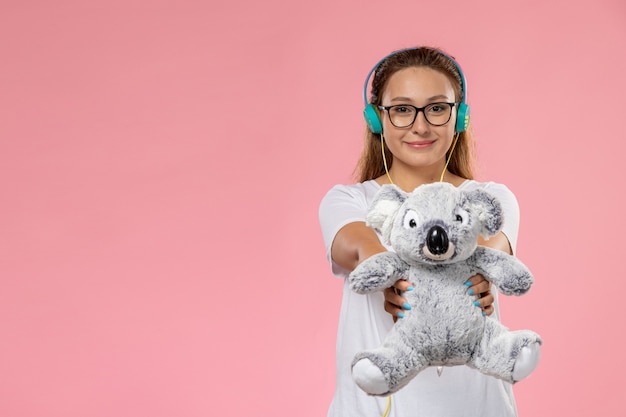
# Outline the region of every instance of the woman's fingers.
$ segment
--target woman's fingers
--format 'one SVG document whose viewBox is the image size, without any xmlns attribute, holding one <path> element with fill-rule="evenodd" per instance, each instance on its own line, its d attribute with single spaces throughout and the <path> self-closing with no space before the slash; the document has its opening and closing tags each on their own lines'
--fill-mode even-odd
<svg viewBox="0 0 626 417">
<path fill-rule="evenodd" d="M 483 310 L 486 316 L 490 316 L 494 312 L 494 308 L 493 305 L 489 305 L 489 306 L 483 308 Z"/>
<path fill-rule="evenodd" d="M 405 280 L 399 280 L 395 282 L 393 287 L 391 288 L 395 288 L 402 292 L 408 291 L 412 290 L 413 287 L 412 287 L 411 283 Z"/>
<path fill-rule="evenodd" d="M 468 294 L 473 295 L 478 295 L 482 293 L 486 293 L 490 291 L 491 283 L 485 279 L 482 275 L 478 274 L 470 278 L 465 284 L 468 288 Z"/>
<path fill-rule="evenodd" d="M 491 292 L 491 283 L 485 279 L 482 275 L 478 274 L 470 278 L 465 284 L 468 288 L 468 294 L 476 297 L 476 301 L 474 303 L 478 308 L 482 309 L 485 315 L 491 315 L 494 311 L 493 303 L 495 299 Z"/>
<path fill-rule="evenodd" d="M 404 310 L 407 310 L 411 308 L 406 299 L 401 296 L 402 292 L 409 291 L 413 289 L 410 283 L 404 280 L 398 280 L 393 287 L 385 289 L 383 293 L 385 300 L 384 307 L 385 311 L 392 315 L 394 317 L 394 321 L 398 318 L 404 318 Z"/>
<path fill-rule="evenodd" d="M 490 293 L 483 293 L 482 296 L 475 301 L 475 305 L 483 310 L 488 307 L 491 307 L 494 301 L 494 296 Z"/>
</svg>

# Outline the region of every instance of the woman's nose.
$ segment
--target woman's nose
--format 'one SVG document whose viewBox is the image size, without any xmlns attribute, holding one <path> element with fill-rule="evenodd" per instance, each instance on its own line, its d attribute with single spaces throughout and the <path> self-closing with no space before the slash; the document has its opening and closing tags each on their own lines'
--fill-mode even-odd
<svg viewBox="0 0 626 417">
<path fill-rule="evenodd" d="M 415 132 L 419 134 L 423 134 L 429 131 L 430 126 L 424 115 L 423 111 L 419 111 L 417 115 L 412 127 Z"/>
</svg>

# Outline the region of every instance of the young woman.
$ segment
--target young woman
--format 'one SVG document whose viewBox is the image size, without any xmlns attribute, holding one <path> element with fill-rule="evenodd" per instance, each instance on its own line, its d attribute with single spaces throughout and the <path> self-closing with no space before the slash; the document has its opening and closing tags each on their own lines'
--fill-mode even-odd
<svg viewBox="0 0 626 417">
<path fill-rule="evenodd" d="M 480 244 L 514 254 L 519 222 L 519 208 L 515 197 L 505 185 L 472 180 L 473 142 L 468 127 L 465 80 L 460 68 L 450 56 L 435 48 L 419 47 L 396 52 L 386 57 L 377 64 L 366 81 L 366 89 L 372 73 L 371 99 L 365 113 L 369 128 L 358 169 L 359 184 L 334 186 L 322 200 L 319 213 L 322 231 L 333 274 L 344 279 L 343 294 L 337 342 L 337 369 L 335 394 L 328 413 L 328 417 L 380 417 L 390 412 L 389 416 L 412 417 L 462 416 L 499 417 L 516 416 L 516 408 L 510 384 L 482 374 L 466 366 L 445 367 L 439 376 L 438 368 L 429 368 L 422 372 L 405 387 L 388 398 L 371 397 L 362 392 L 351 378 L 351 365 L 354 355 L 361 350 L 378 346 L 397 318 L 402 319 L 406 307 L 402 292 L 409 290 L 412 283 L 402 280 L 383 293 L 360 295 L 351 291 L 345 278 L 365 258 L 386 250 L 373 230 L 366 226 L 364 220 L 369 204 L 382 184 L 393 183 L 408 193 L 420 185 L 437 181 L 445 181 L 463 189 L 484 188 L 498 197 L 503 206 L 505 223 L 501 233 Z M 468 277 L 468 296 L 477 298 L 484 313 L 498 318 L 497 301 L 483 276 Z"/>
</svg>

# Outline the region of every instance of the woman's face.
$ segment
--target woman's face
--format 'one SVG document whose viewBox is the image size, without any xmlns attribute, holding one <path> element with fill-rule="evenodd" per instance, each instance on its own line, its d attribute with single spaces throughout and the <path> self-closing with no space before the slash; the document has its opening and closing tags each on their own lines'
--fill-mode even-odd
<svg viewBox="0 0 626 417">
<path fill-rule="evenodd" d="M 392 170 L 396 171 L 403 168 L 423 168 L 442 169 L 445 162 L 445 154 L 450 147 L 455 133 L 456 107 L 453 107 L 451 119 L 443 126 L 434 126 L 427 122 L 423 112 L 419 112 L 413 125 L 405 128 L 397 128 L 390 121 L 388 112 L 384 110 L 382 115 L 383 133 L 386 143 L 394 157 Z M 418 107 L 423 107 L 433 103 L 442 102 L 456 102 L 455 93 L 452 85 L 448 78 L 442 73 L 427 67 L 410 67 L 398 71 L 389 78 L 382 95 L 382 106 L 388 106 L 402 104 L 408 104 Z"/>
</svg>

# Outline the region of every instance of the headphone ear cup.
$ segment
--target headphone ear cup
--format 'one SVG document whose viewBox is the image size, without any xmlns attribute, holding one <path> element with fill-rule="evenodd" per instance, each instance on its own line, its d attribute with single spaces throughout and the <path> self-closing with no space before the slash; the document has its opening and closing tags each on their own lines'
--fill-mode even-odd
<svg viewBox="0 0 626 417">
<path fill-rule="evenodd" d="M 456 121 L 455 130 L 458 134 L 466 130 L 467 130 L 469 124 L 470 112 L 470 108 L 465 102 L 460 103 L 458 108 Z"/>
<path fill-rule="evenodd" d="M 382 128 L 382 123 L 379 114 L 378 110 L 372 104 L 368 104 L 365 108 L 363 112 L 365 120 L 371 132 L 375 134 L 381 134 L 383 129 Z"/>
</svg>

